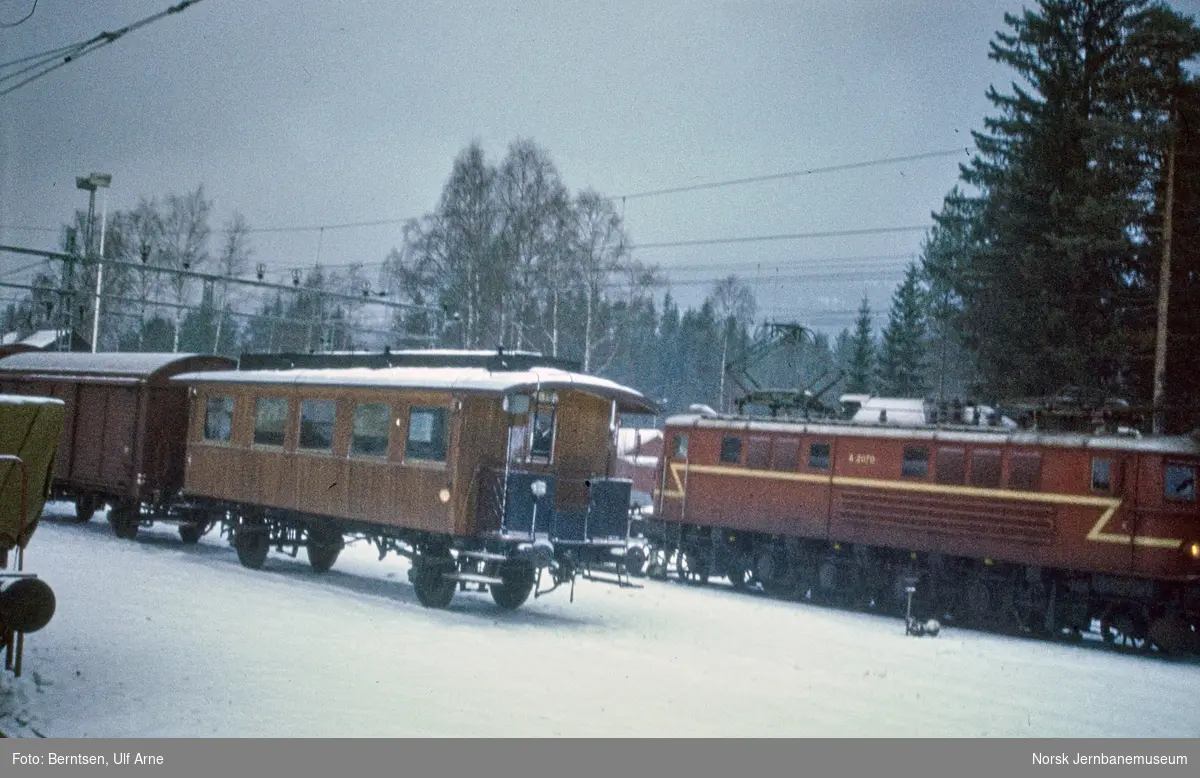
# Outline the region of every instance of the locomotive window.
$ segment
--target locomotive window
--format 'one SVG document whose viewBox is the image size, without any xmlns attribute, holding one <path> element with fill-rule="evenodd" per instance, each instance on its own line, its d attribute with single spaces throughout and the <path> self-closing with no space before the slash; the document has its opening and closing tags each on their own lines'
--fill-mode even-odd
<svg viewBox="0 0 1200 778">
<path fill-rule="evenodd" d="M 792 471 L 796 469 L 798 461 L 799 440 L 788 438 L 782 438 L 775 441 L 773 468 L 780 471 Z"/>
<path fill-rule="evenodd" d="M 1040 454 L 1032 453 L 1018 453 L 1012 455 L 1010 463 L 1009 488 L 1028 491 L 1037 491 L 1040 486 L 1041 460 Z"/>
<path fill-rule="evenodd" d="M 831 444 L 818 442 L 810 443 L 808 465 L 809 469 L 830 470 Z"/>
<path fill-rule="evenodd" d="M 747 466 L 751 468 L 760 469 L 765 469 L 768 467 L 770 458 L 770 438 L 754 437 L 749 439 L 747 447 Z"/>
<path fill-rule="evenodd" d="M 688 435 L 676 435 L 673 440 L 673 457 L 679 459 L 685 459 L 688 455 Z"/>
<path fill-rule="evenodd" d="M 351 454 L 366 456 L 386 456 L 388 448 L 390 415 L 391 409 L 390 405 L 369 403 L 370 404 L 357 404 L 355 410 L 351 448 Z"/>
<path fill-rule="evenodd" d="M 299 441 L 299 448 L 307 450 L 332 451 L 334 422 L 336 410 L 336 402 L 331 400 L 306 400 L 301 402 L 301 411 Z"/>
<path fill-rule="evenodd" d="M 234 401 L 232 397 L 209 397 L 206 402 L 206 407 L 204 429 L 204 439 L 210 441 L 228 442 L 231 438 Z"/>
<path fill-rule="evenodd" d="M 415 407 L 410 410 L 408 433 L 405 454 L 405 459 L 444 462 L 446 458 L 447 441 L 446 428 L 446 409 L 431 407 Z"/>
<path fill-rule="evenodd" d="M 964 483 L 966 478 L 965 467 L 965 450 L 960 448 L 939 448 L 937 454 L 935 478 L 938 483 L 956 485 Z"/>
<path fill-rule="evenodd" d="M 928 476 L 929 453 L 927 448 L 916 446 L 906 446 L 903 453 L 902 468 L 902 475 L 906 477 L 924 477 Z"/>
<path fill-rule="evenodd" d="M 741 460 L 742 438 L 735 436 L 724 436 L 722 440 L 721 448 L 720 461 L 728 463 L 737 463 Z"/>
<path fill-rule="evenodd" d="M 1196 497 L 1196 470 L 1194 466 L 1167 462 L 1164 475 L 1165 496 L 1170 499 L 1194 501 Z"/>
<path fill-rule="evenodd" d="M 255 406 L 254 435 L 253 443 L 261 445 L 283 446 L 284 440 L 288 400 L 280 398 L 257 398 Z"/>
<path fill-rule="evenodd" d="M 1001 480 L 1001 452 L 997 450 L 975 450 L 972 455 L 970 482 L 972 486 L 987 488 L 996 488 L 1000 486 Z"/>
<path fill-rule="evenodd" d="M 1105 458 L 1093 458 L 1091 472 L 1091 490 L 1108 492 L 1111 488 L 1112 482 L 1112 460 Z"/>
</svg>

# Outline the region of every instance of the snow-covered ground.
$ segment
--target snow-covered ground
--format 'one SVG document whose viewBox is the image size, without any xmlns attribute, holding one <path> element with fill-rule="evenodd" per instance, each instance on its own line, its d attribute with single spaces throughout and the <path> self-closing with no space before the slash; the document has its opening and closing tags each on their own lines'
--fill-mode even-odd
<svg viewBox="0 0 1200 778">
<path fill-rule="evenodd" d="M 302 551 L 298 560 L 273 554 L 265 571 L 245 570 L 215 531 L 194 548 L 181 545 L 172 525 L 158 525 L 132 542 L 116 539 L 100 515 L 87 525 L 44 521 L 29 550 L 26 565 L 54 586 L 59 606 L 51 625 L 27 638 L 24 676 L 0 675 L 0 730 L 10 735 L 64 737 L 207 736 L 687 736 L 928 736 L 1045 737 L 1200 736 L 1200 663 L 1121 654 L 1090 644 L 1071 646 L 946 629 L 937 638 L 906 638 L 901 621 L 769 600 L 717 588 L 648 581 L 639 590 L 579 581 L 573 604 L 562 589 L 512 613 L 498 612 L 487 594 L 459 593 L 449 611 L 430 611 L 417 604 L 401 558 L 380 561 L 368 546 L 352 546 L 328 575 L 311 574 Z"/>
</svg>

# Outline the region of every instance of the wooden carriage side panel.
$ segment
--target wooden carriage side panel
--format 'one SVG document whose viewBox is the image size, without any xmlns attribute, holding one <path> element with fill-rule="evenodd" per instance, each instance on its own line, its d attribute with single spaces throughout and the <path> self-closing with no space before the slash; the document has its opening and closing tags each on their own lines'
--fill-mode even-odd
<svg viewBox="0 0 1200 778">
<path fill-rule="evenodd" d="M 588 503 L 587 479 L 596 476 L 609 476 L 616 468 L 615 443 L 611 429 L 611 401 L 576 391 L 559 391 L 553 466 L 560 475 L 556 488 L 557 507 L 561 510 L 586 510 Z"/>
<path fill-rule="evenodd" d="M 68 477 L 69 481 L 90 485 L 98 485 L 101 477 L 100 467 L 104 454 L 104 434 L 107 411 L 107 402 L 106 391 L 104 387 L 93 385 L 80 385 L 78 389 L 75 422 L 74 454 L 72 458 L 72 467 Z"/>
<path fill-rule="evenodd" d="M 348 475 L 345 457 L 336 457 L 334 445 L 337 429 L 337 410 L 341 410 L 344 416 L 346 404 L 338 401 L 347 391 L 323 387 L 299 387 L 291 392 L 290 422 L 295 429 L 295 434 L 288 447 L 284 458 L 288 466 L 283 476 L 289 487 L 279 498 L 292 509 L 300 512 L 331 516 L 346 517 L 348 509 Z M 328 448 L 311 448 L 311 440 L 306 447 L 302 428 L 304 420 L 304 406 L 306 402 L 332 403 L 335 410 L 334 425 Z"/>
<path fill-rule="evenodd" d="M 461 399 L 461 409 L 455 415 L 459 443 L 452 473 L 452 503 L 455 520 L 455 533 L 462 535 L 498 530 L 500 526 L 498 490 L 503 482 L 502 472 L 506 454 L 508 420 L 498 397 L 467 396 Z"/>
<path fill-rule="evenodd" d="M 189 428 L 188 401 L 188 388 L 180 386 L 147 386 L 144 391 L 148 409 L 145 414 L 140 462 L 135 462 L 136 468 L 146 476 L 143 491 L 159 490 L 164 494 L 174 493 L 182 488 L 184 478 L 187 436 Z"/>
<path fill-rule="evenodd" d="M 105 488 L 119 495 L 132 495 L 138 492 L 135 468 L 135 451 L 139 444 L 138 425 L 140 407 L 139 396 L 146 387 L 132 386 L 107 386 L 102 388 L 103 404 L 103 426 L 101 434 L 101 455 L 98 464 L 98 478 Z"/>
<path fill-rule="evenodd" d="M 451 487 L 451 464 L 454 460 L 456 444 L 450 394 L 431 392 L 406 392 L 389 390 L 385 395 L 393 405 L 392 430 L 388 461 L 387 513 L 374 521 L 429 532 L 454 534 L 455 522 L 451 505 L 441 502 L 438 495 L 442 489 Z M 446 408 L 447 412 L 447 434 L 445 461 L 426 461 L 406 457 L 410 420 L 413 409 L 426 407 Z"/>
</svg>

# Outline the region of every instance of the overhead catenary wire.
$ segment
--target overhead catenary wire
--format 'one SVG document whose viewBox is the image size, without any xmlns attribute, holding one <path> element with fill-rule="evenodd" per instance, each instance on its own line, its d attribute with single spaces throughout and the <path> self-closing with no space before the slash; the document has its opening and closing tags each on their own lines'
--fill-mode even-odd
<svg viewBox="0 0 1200 778">
<path fill-rule="evenodd" d="M 37 71 L 17 83 L 0 90 L 0 97 L 7 95 L 32 82 L 103 47 L 113 43 L 129 33 L 158 21 L 166 17 L 180 12 L 202 1 L 200 0 L 183 0 L 165 10 L 142 19 L 111 32 L 105 31 L 87 40 L 59 49 L 55 53 L 36 60 L 37 64 L 24 68 L 16 74 L 0 78 L 1 81 L 36 70 Z M 39 55 L 23 60 L 36 59 Z"/>
<path fill-rule="evenodd" d="M 32 6 L 27 14 L 23 18 L 11 23 L 0 23 L 0 28 L 13 28 L 27 21 L 34 15 L 39 0 L 33 0 Z"/>
</svg>

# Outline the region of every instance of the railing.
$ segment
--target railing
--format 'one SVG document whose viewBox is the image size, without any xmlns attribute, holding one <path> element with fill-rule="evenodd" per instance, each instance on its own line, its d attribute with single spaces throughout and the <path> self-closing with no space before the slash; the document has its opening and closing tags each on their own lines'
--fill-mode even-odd
<svg viewBox="0 0 1200 778">
<path fill-rule="evenodd" d="M 591 543 L 627 540 L 630 520 L 629 508 L 632 480 L 575 473 L 547 472 L 492 467 L 480 469 L 476 478 L 477 497 L 476 512 L 477 527 L 482 531 L 508 537 L 545 537 L 555 543 Z"/>
</svg>

